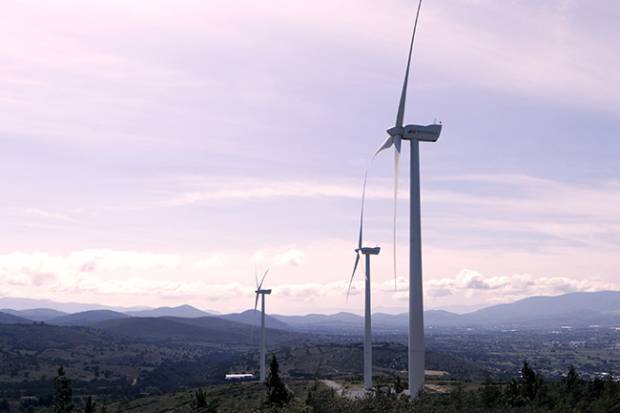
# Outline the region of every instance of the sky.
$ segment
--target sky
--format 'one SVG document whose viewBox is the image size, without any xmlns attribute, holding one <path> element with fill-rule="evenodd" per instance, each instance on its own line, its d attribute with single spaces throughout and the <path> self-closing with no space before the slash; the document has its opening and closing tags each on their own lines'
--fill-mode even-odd
<svg viewBox="0 0 620 413">
<path fill-rule="evenodd" d="M 233 1 L 111 0 L 5 1 L 0 29 L 0 289 L 0 297 L 23 297 L 124 306 L 190 305 L 223 312 L 241 311 L 253 306 L 254 273 L 270 270 L 265 286 L 275 290 L 267 301 L 268 311 L 295 314 L 362 310 L 362 271 L 358 273 L 350 299 L 345 298 L 356 246 L 362 177 L 368 161 L 395 119 L 416 2 L 400 0 Z M 620 56 L 618 50 L 620 7 L 615 1 L 425 0 L 422 6 L 405 118 L 406 123 L 443 123 L 440 141 L 421 145 L 424 293 L 425 307 L 463 311 L 531 296 L 620 288 L 618 258 L 620 251 Z M 370 167 L 364 242 L 383 248 L 372 264 L 374 311 L 406 311 L 408 292 L 408 146 L 405 142 L 401 167 L 397 243 L 397 287 L 392 266 L 392 155 L 385 152 Z"/>
</svg>

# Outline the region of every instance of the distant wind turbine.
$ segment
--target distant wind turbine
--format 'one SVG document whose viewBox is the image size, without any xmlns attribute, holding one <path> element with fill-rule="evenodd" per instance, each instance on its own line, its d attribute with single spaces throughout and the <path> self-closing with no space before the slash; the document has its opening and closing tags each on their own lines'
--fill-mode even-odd
<svg viewBox="0 0 620 413">
<path fill-rule="evenodd" d="M 261 300 L 261 334 L 260 357 L 260 372 L 259 381 L 264 383 L 266 376 L 266 366 L 265 362 L 266 356 L 266 348 L 265 325 L 265 295 L 270 295 L 272 291 L 271 289 L 262 289 L 263 283 L 270 269 L 267 269 L 264 274 L 259 283 L 257 274 L 255 270 L 255 277 L 257 289 L 255 291 L 256 296 L 254 309 L 256 312 L 260 295 Z"/>
<path fill-rule="evenodd" d="M 389 136 L 374 154 L 373 159 L 382 151 L 394 146 L 394 221 L 393 230 L 394 258 L 394 275 L 396 283 L 396 219 L 399 166 L 402 140 L 409 140 L 411 152 L 410 185 L 410 243 L 409 254 L 410 258 L 409 275 L 409 332 L 408 355 L 408 380 L 410 397 L 415 398 L 424 387 L 424 362 L 425 354 L 423 308 L 421 236 L 420 176 L 419 155 L 419 142 L 437 142 L 443 125 L 436 123 L 424 126 L 420 125 L 403 125 L 406 97 L 415 36 L 421 5 L 420 0 L 417 9 L 409 51 L 404 80 L 399 103 L 395 126 L 387 130 Z M 360 240 L 362 232 L 367 170 L 364 177 L 362 197 L 362 209 L 360 231 Z M 359 258 L 358 254 L 356 265 Z"/>
<path fill-rule="evenodd" d="M 358 241 L 358 245 L 355 251 L 356 255 L 353 269 L 347 292 L 347 300 L 349 296 L 352 284 L 360 258 L 360 254 L 365 255 L 365 295 L 364 318 L 364 389 L 369 390 L 373 389 L 372 376 L 372 342 L 371 319 L 371 287 L 370 264 L 370 255 L 378 255 L 380 251 L 380 247 L 371 248 L 363 247 L 363 227 L 364 211 L 365 183 L 364 185 L 362 199 L 362 205 L 360 217 L 360 223 Z M 366 182 L 367 174 L 366 172 L 364 182 Z"/>
<path fill-rule="evenodd" d="M 371 286 L 370 255 L 378 255 L 380 251 L 379 247 L 372 248 L 366 247 L 362 247 L 362 229 L 360 225 L 360 235 L 358 247 L 355 251 L 356 257 L 353 272 L 350 281 L 347 293 L 348 298 L 357 267 L 360 257 L 360 253 L 365 256 L 365 296 L 364 319 L 364 389 L 369 390 L 373 389 L 372 372 L 372 342 L 371 319 Z"/>
</svg>

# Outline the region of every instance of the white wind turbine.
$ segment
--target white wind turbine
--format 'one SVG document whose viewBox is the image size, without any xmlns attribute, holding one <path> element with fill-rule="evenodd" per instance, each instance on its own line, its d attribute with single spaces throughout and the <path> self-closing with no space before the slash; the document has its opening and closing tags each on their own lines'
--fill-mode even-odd
<svg viewBox="0 0 620 413">
<path fill-rule="evenodd" d="M 362 246 L 362 225 L 360 225 L 358 244 L 358 248 L 355 249 L 356 255 L 354 266 L 347 293 L 347 300 L 350 293 L 351 287 L 360 258 L 360 253 L 365 256 L 365 295 L 364 320 L 364 389 L 369 390 L 373 389 L 372 376 L 372 342 L 371 319 L 371 288 L 370 265 L 370 256 L 379 254 L 381 248 L 377 247 L 371 248 Z M 363 205 L 362 212 L 361 222 L 363 222 Z"/>
<path fill-rule="evenodd" d="M 396 283 L 396 214 L 398 187 L 399 164 L 402 140 L 409 140 L 411 153 L 410 184 L 410 235 L 409 256 L 410 260 L 409 273 L 409 331 L 408 354 L 408 374 L 409 394 L 414 399 L 424 387 L 424 361 L 425 355 L 423 306 L 421 235 L 420 175 L 419 156 L 419 142 L 437 142 L 442 128 L 442 124 L 420 125 L 409 125 L 403 126 L 403 122 L 409 74 L 411 65 L 412 52 L 421 4 L 420 0 L 418 6 L 409 51 L 404 81 L 401 93 L 395 126 L 387 130 L 389 136 L 374 154 L 373 159 L 382 151 L 394 146 L 394 232 L 393 236 L 394 250 L 394 274 Z M 361 240 L 367 172 L 364 178 L 364 188 L 362 194 L 362 209 L 360 231 Z"/>
<path fill-rule="evenodd" d="M 264 274 L 259 283 L 257 274 L 255 270 L 255 277 L 257 289 L 255 291 L 256 296 L 254 309 L 256 312 L 260 295 L 261 300 L 261 334 L 260 357 L 260 372 L 259 381 L 264 383 L 266 376 L 266 367 L 265 363 L 266 355 L 266 348 L 265 325 L 265 295 L 270 295 L 272 291 L 271 289 L 262 289 L 262 286 L 269 269 L 267 269 Z"/>
</svg>

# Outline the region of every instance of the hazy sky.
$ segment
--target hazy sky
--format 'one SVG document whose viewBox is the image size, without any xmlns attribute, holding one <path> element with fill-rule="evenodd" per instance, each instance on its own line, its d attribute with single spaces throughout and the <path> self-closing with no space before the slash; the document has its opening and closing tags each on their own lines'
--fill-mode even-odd
<svg viewBox="0 0 620 413">
<path fill-rule="evenodd" d="M 3 1 L 0 40 L 0 295 L 135 306 L 188 304 L 221 311 L 239 311 L 253 305 L 254 269 L 270 268 L 268 310 L 295 313 L 361 310 L 361 294 L 344 301 L 354 256 L 362 173 L 368 159 L 394 121 L 416 1 L 109 1 Z M 614 1 L 555 1 L 427 0 L 423 3 L 406 118 L 407 123 L 444 122 L 439 143 L 422 145 L 422 176 L 425 301 L 426 308 L 462 308 L 506 301 L 530 295 L 620 288 L 618 257 L 620 253 L 620 25 L 620 5 Z M 384 248 L 373 264 L 374 309 L 404 310 L 407 298 L 408 158 L 403 159 L 398 240 L 399 291 L 394 291 L 391 236 L 392 156 L 386 153 L 374 163 L 368 189 L 367 244 Z"/>
</svg>

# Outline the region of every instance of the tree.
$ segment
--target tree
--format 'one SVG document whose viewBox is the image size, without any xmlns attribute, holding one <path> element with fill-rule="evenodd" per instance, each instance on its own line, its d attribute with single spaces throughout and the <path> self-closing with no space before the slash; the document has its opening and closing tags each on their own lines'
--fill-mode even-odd
<svg viewBox="0 0 620 413">
<path fill-rule="evenodd" d="M 206 392 L 200 388 L 195 392 L 195 398 L 192 404 L 195 411 L 203 413 L 217 413 L 219 405 L 219 401 L 216 399 L 210 401 L 207 399 Z"/>
<path fill-rule="evenodd" d="M 55 395 L 54 400 L 54 407 L 53 409 L 54 413 L 69 413 L 73 411 L 74 406 L 72 402 L 72 393 L 71 380 L 66 377 L 63 366 L 60 366 L 58 370 L 58 376 L 54 380 Z"/>
<path fill-rule="evenodd" d="M 269 406 L 276 406 L 281 407 L 289 403 L 293 395 L 282 381 L 279 375 L 279 366 L 275 354 L 272 357 L 270 364 L 270 370 L 266 382 L 266 386 L 267 388 L 265 404 Z"/>
<path fill-rule="evenodd" d="M 207 405 L 206 393 L 200 388 L 195 392 L 195 396 L 194 405 L 195 409 L 200 409 L 206 407 Z"/>
<path fill-rule="evenodd" d="M 579 383 L 579 376 L 574 366 L 571 365 L 567 374 L 563 381 L 568 391 L 572 391 Z"/>
<path fill-rule="evenodd" d="M 531 401 L 535 399 L 542 385 L 542 379 L 529 365 L 527 361 L 524 361 L 522 369 L 521 368 L 522 382 L 521 393 L 523 397 Z"/>
<path fill-rule="evenodd" d="M 2 399 L 4 400 L 0 401 L 0 412 L 11 412 L 10 405 L 6 399 Z"/>
<path fill-rule="evenodd" d="M 493 408 L 499 405 L 502 397 L 502 394 L 498 386 L 488 379 L 484 383 L 480 391 L 480 398 L 484 407 L 487 408 Z"/>
<path fill-rule="evenodd" d="M 84 409 L 84 413 L 95 413 L 95 409 L 96 403 L 95 401 L 94 403 L 91 396 L 88 396 L 85 403 Z"/>
<path fill-rule="evenodd" d="M 401 393 L 405 390 L 405 388 L 399 376 L 396 376 L 395 382 L 394 385 L 394 391 L 397 395 Z"/>
</svg>

